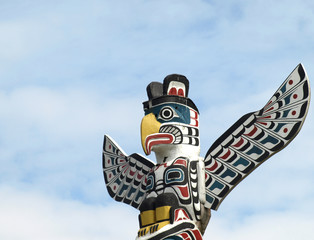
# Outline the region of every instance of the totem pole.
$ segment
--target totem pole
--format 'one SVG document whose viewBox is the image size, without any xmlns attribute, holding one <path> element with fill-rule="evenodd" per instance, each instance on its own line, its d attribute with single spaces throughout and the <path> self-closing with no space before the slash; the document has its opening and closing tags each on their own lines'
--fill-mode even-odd
<svg viewBox="0 0 314 240">
<path fill-rule="evenodd" d="M 201 240 L 211 215 L 211 209 L 217 210 L 223 200 L 235 186 L 267 159 L 288 145 L 300 130 L 307 114 L 310 98 L 310 91 L 308 77 L 303 67 L 300 63 L 283 83 L 267 103 L 261 110 L 244 115 L 214 142 L 204 158 L 200 157 L 199 118 L 199 112 L 192 100 L 188 98 L 189 82 L 185 76 L 175 74 L 169 75 L 164 79 L 163 83 L 155 82 L 150 83 L 147 88 L 148 101 L 143 103 L 145 115 L 142 120 L 141 127 L 141 139 L 144 152 L 147 156 L 153 151 L 156 156 L 156 164 L 140 154 L 127 155 L 122 150 L 110 137 L 105 135 L 103 149 L 103 170 L 107 189 L 111 197 L 118 201 L 128 204 L 139 210 L 139 228 L 136 240 L 158 240 L 162 239 L 185 240 Z"/>
</svg>

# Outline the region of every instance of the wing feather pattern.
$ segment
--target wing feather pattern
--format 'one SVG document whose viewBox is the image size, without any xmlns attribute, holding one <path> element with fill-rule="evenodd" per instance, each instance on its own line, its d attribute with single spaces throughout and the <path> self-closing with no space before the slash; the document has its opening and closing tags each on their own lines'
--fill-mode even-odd
<svg viewBox="0 0 314 240">
<path fill-rule="evenodd" d="M 104 139 L 103 150 L 103 169 L 104 177 L 106 185 L 109 195 L 117 201 L 127 203 L 135 208 L 139 208 L 146 195 L 146 187 L 147 175 L 151 169 L 155 164 L 148 159 L 138 154 L 134 154 L 127 156 L 115 142 L 109 136 L 105 135 Z"/>
<path fill-rule="evenodd" d="M 259 111 L 246 114 L 233 125 L 220 137 L 215 142 L 208 151 L 205 157 L 205 177 L 206 199 L 205 207 L 217 210 L 220 204 L 223 200 L 235 186 L 267 159 L 288 145 L 288 144 L 297 134 L 301 128 L 306 116 L 308 110 L 310 99 L 310 91 L 308 77 L 301 63 L 299 64 L 283 83 L 264 107 Z"/>
</svg>

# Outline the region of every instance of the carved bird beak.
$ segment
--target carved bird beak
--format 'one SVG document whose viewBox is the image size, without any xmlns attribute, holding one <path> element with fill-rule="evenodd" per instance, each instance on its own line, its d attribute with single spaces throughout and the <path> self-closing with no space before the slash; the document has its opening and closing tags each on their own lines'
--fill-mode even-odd
<svg viewBox="0 0 314 240">
<path fill-rule="evenodd" d="M 152 113 L 151 113 L 143 117 L 141 124 L 141 140 L 143 149 L 146 155 L 150 155 L 153 146 L 159 144 L 169 144 L 173 143 L 175 137 L 171 134 L 165 133 L 159 133 L 159 131 L 161 124 L 162 123 L 158 122 L 154 114 Z"/>
</svg>

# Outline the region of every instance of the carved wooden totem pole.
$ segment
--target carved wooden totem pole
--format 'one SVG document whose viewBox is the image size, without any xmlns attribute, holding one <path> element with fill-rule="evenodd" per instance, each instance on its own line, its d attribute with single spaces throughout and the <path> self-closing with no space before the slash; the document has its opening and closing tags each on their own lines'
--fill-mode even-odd
<svg viewBox="0 0 314 240">
<path fill-rule="evenodd" d="M 267 159 L 285 147 L 297 134 L 301 128 L 308 110 L 310 98 L 309 80 L 303 67 L 300 63 L 293 71 L 261 110 L 244 115 L 213 143 L 204 158 L 200 157 L 199 120 L 199 112 L 192 100 L 188 98 L 189 82 L 185 76 L 175 74 L 167 76 L 163 83 L 155 82 L 150 83 L 147 88 L 148 100 L 143 103 L 145 114 L 141 124 L 141 139 L 144 152 L 148 155 L 153 151 L 156 156 L 156 163 L 138 154 L 127 155 L 122 150 L 109 136 L 105 136 L 103 148 L 103 170 L 107 189 L 111 197 L 118 201 L 126 203 L 140 210 L 139 219 L 139 230 L 136 239 L 141 240 L 147 239 L 154 240 L 166 239 L 181 240 L 201 240 L 210 217 L 210 209 L 217 210 L 222 201 L 238 183 Z"/>
</svg>

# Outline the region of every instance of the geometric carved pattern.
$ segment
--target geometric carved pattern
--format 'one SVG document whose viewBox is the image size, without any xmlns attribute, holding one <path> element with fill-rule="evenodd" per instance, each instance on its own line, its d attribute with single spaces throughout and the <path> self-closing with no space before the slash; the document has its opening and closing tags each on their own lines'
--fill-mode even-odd
<svg viewBox="0 0 314 240">
<path fill-rule="evenodd" d="M 110 137 L 105 135 L 104 139 L 103 152 L 103 168 L 105 181 L 107 189 L 111 197 L 117 201 L 126 203 L 138 209 L 140 205 L 145 198 L 146 194 L 146 188 L 147 176 L 150 171 L 155 165 L 154 163 L 140 155 L 134 154 L 127 156 L 119 147 Z"/>
<path fill-rule="evenodd" d="M 206 199 L 205 207 L 217 210 L 220 204 L 233 188 L 251 172 L 271 156 L 285 147 L 298 133 L 305 119 L 309 105 L 310 97 L 309 82 L 303 66 L 300 63 L 288 77 L 264 107 L 259 111 L 247 114 L 242 117 L 221 136 L 211 147 L 208 151 L 205 157 L 205 177 Z"/>
</svg>

